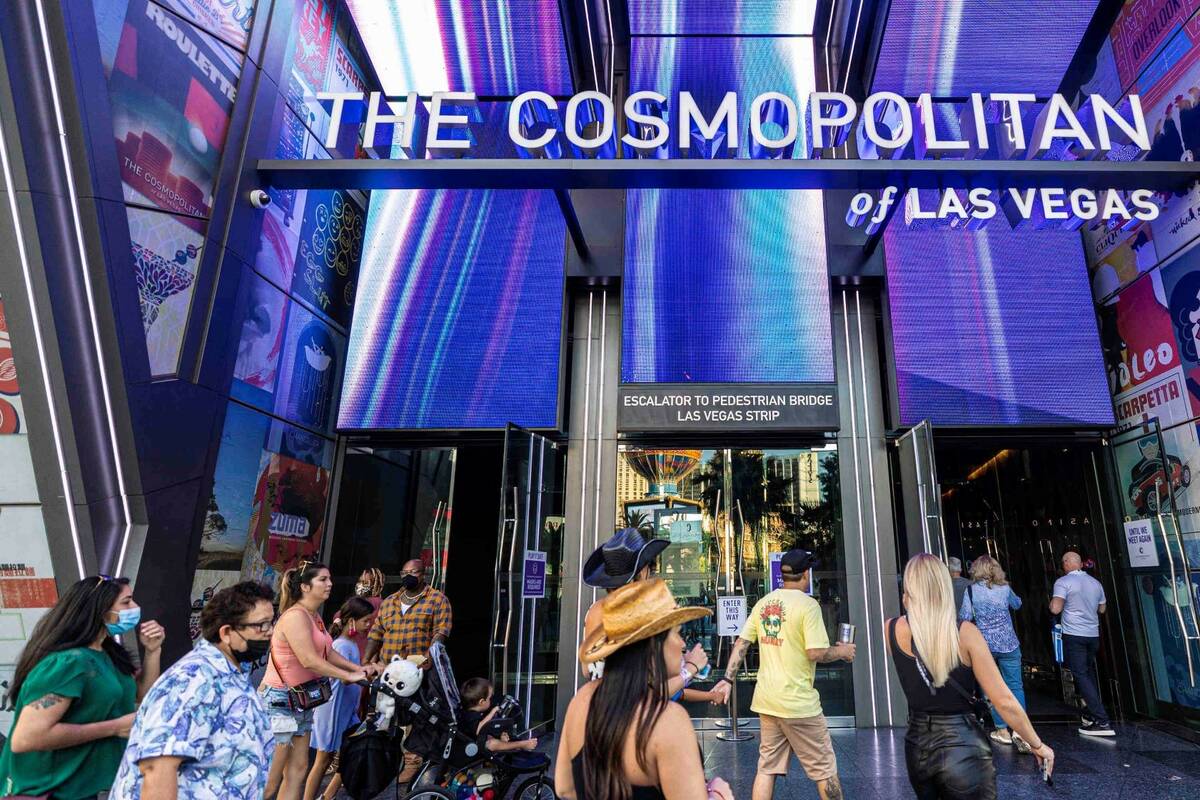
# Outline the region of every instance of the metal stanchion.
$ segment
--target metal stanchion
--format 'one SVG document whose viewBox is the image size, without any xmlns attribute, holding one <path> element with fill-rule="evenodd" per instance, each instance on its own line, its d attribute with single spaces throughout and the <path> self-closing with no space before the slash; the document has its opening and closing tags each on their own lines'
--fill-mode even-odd
<svg viewBox="0 0 1200 800">
<path fill-rule="evenodd" d="M 717 738 L 726 741 L 747 741 L 753 738 L 752 734 L 739 731 L 739 724 L 742 720 L 737 717 L 738 701 L 737 679 L 730 682 L 731 692 L 729 700 L 730 706 L 730 717 L 727 723 L 728 729 L 717 734 Z M 718 722 L 718 726 L 725 727 Z"/>
</svg>

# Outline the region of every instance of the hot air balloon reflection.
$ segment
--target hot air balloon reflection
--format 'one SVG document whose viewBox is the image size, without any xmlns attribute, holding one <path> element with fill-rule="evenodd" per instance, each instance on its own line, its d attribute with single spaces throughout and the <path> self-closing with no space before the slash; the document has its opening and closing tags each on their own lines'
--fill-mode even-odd
<svg viewBox="0 0 1200 800">
<path fill-rule="evenodd" d="M 629 448 L 621 451 L 621 455 L 632 470 L 647 481 L 648 487 L 645 498 L 625 501 L 622 506 L 626 523 L 640 527 L 647 533 L 671 540 L 672 544 L 660 558 L 660 570 L 671 585 L 674 595 L 682 597 L 698 596 L 707 574 L 705 551 L 705 533 L 711 526 L 706 522 L 701 501 L 680 497 L 686 479 L 703 460 L 703 450 L 641 449 Z"/>
</svg>

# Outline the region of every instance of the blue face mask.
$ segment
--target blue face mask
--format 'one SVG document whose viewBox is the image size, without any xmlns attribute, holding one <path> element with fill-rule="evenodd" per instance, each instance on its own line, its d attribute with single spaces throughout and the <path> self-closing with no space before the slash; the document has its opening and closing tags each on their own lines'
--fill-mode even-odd
<svg viewBox="0 0 1200 800">
<path fill-rule="evenodd" d="M 118 613 L 118 621 L 115 623 L 106 623 L 106 627 L 109 633 L 114 636 L 122 635 L 131 631 L 140 623 L 141 613 L 140 607 L 131 608 L 121 609 Z"/>
</svg>

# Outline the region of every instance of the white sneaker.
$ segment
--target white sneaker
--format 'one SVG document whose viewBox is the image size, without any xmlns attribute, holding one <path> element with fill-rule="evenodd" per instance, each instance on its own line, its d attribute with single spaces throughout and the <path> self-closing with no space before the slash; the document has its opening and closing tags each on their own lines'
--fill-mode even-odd
<svg viewBox="0 0 1200 800">
<path fill-rule="evenodd" d="M 1012 745 L 1014 742 L 1014 738 L 1011 733 L 1007 728 L 1002 728 L 992 731 L 989 735 L 991 740 L 1000 744 L 1007 745 Z"/>
<path fill-rule="evenodd" d="M 1013 733 L 1011 737 L 1012 743 L 1020 753 L 1027 754 L 1032 752 L 1032 748 L 1019 734 Z"/>
</svg>

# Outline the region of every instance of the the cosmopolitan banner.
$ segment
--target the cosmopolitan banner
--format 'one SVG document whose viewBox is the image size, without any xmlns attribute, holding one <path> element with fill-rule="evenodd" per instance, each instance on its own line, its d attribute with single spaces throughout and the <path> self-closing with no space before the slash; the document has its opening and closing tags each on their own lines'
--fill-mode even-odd
<svg viewBox="0 0 1200 800">
<path fill-rule="evenodd" d="M 633 91 L 618 111 L 612 99 L 598 91 L 579 92 L 563 102 L 542 91 L 526 91 L 507 104 L 505 135 L 524 159 L 615 159 L 619 146 L 626 158 L 660 162 L 677 152 L 685 158 L 775 160 L 827 159 L 851 144 L 862 161 L 928 160 L 1059 162 L 1098 161 L 1117 150 L 1145 154 L 1153 148 L 1141 97 L 1132 93 L 1113 103 L 1100 94 L 1089 94 L 1075 107 L 1060 93 L 1043 100 L 1029 93 L 974 93 L 958 104 L 941 103 L 922 93 L 914 104 L 893 92 L 876 92 L 860 101 L 838 92 L 815 92 L 799 98 L 771 90 L 747 98 L 727 91 L 715 110 L 704 110 L 688 90 L 669 97 L 654 91 Z M 1093 221 L 1133 223 L 1157 220 L 1161 208 L 1152 189 L 1108 190 L 1041 185 L 1035 187 L 959 186 L 927 191 L 895 185 L 853 196 L 846 223 L 877 231 L 901 206 L 906 223 L 942 222 L 976 229 L 999 215 L 1015 226 L 1033 219 L 1038 227 L 1076 228 Z M 493 139 L 498 132 L 486 129 L 473 92 L 442 92 L 391 99 L 378 92 L 328 91 L 315 94 L 329 109 L 326 146 L 337 143 L 344 120 L 362 120 L 362 141 L 367 153 L 380 158 L 473 158 L 478 142 Z"/>
</svg>

